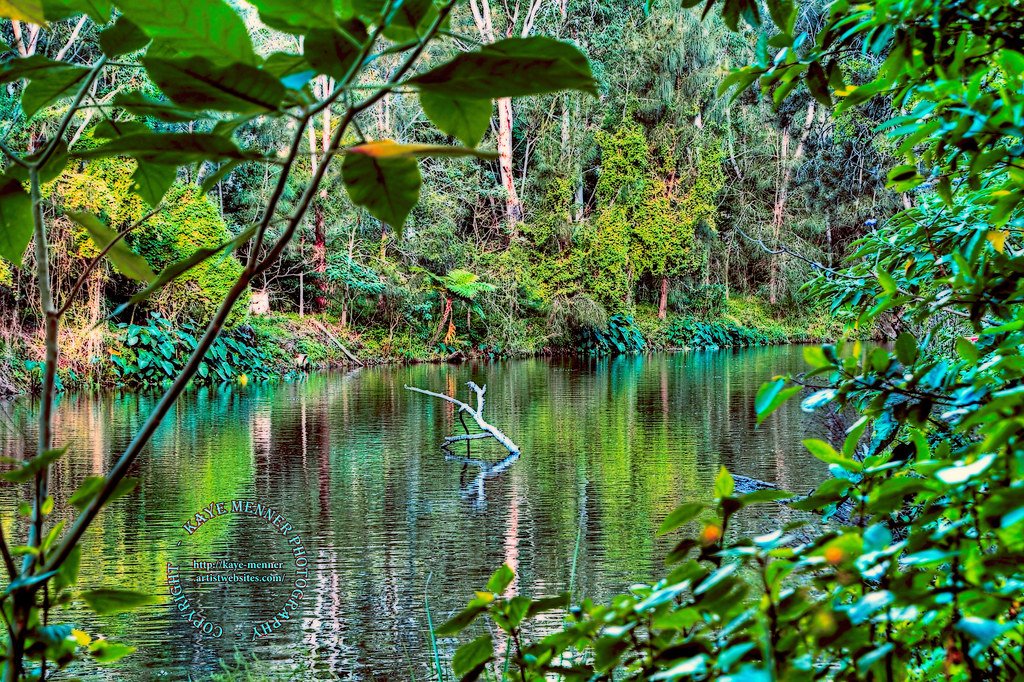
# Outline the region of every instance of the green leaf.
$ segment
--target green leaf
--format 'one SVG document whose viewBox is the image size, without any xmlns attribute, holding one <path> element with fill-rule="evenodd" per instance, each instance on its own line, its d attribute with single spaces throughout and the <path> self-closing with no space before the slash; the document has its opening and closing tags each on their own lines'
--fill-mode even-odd
<svg viewBox="0 0 1024 682">
<path fill-rule="evenodd" d="M 81 545 L 76 545 L 70 552 L 67 558 L 61 565 L 54 577 L 54 584 L 57 594 L 63 589 L 77 583 L 81 560 Z"/>
<path fill-rule="evenodd" d="M 132 176 L 133 184 L 131 190 L 152 207 L 157 206 L 177 178 L 177 166 L 147 162 L 139 162 Z"/>
<path fill-rule="evenodd" d="M 345 78 L 359 53 L 362 43 L 368 39 L 365 29 L 359 22 L 349 22 L 344 31 L 338 30 L 315 29 L 309 32 L 304 40 L 303 55 L 306 60 L 316 71 L 340 80 Z"/>
<path fill-rule="evenodd" d="M 918 353 L 918 349 L 916 340 L 913 335 L 908 332 L 902 332 L 897 338 L 895 344 L 895 350 L 897 357 L 902 364 L 906 366 L 912 365 L 916 360 Z"/>
<path fill-rule="evenodd" d="M 863 470 L 863 464 L 847 457 L 838 452 L 828 443 L 819 439 L 807 439 L 803 441 L 804 446 L 818 459 L 829 464 L 835 464 L 846 470 L 855 472 Z"/>
<path fill-rule="evenodd" d="M 47 20 L 54 21 L 82 14 L 87 14 L 98 24 L 105 24 L 110 20 L 112 7 L 108 0 L 42 0 L 43 9 Z"/>
<path fill-rule="evenodd" d="M 876 275 L 883 292 L 891 295 L 897 293 L 898 288 L 896 282 L 890 274 L 880 267 L 876 269 Z"/>
<path fill-rule="evenodd" d="M 0 0 L 0 17 L 7 18 L 18 21 L 22 21 L 38 25 L 44 25 L 46 22 L 46 18 L 41 0 Z"/>
<path fill-rule="evenodd" d="M 87 591 L 82 593 L 82 597 L 93 611 L 100 615 L 123 612 L 144 606 L 160 603 L 160 597 L 154 595 L 133 591 L 102 588 Z"/>
<path fill-rule="evenodd" d="M 722 466 L 716 478 L 714 488 L 714 494 L 716 498 L 725 498 L 731 496 L 734 491 L 735 486 L 733 477 L 725 466 Z"/>
<path fill-rule="evenodd" d="M 980 457 L 970 463 L 959 464 L 955 466 L 943 468 L 935 473 L 936 478 L 948 485 L 958 485 L 963 483 L 974 477 L 984 473 L 995 461 L 997 457 L 993 454 L 988 454 Z"/>
<path fill-rule="evenodd" d="M 524 96 L 566 90 L 577 90 L 597 95 L 597 87 L 588 60 L 578 49 L 570 44 L 539 36 L 527 38 L 510 38 L 486 45 L 473 52 L 462 53 L 448 63 L 408 80 L 422 91 L 430 91 L 456 98 L 483 99 Z"/>
<path fill-rule="evenodd" d="M 704 503 L 694 502 L 689 502 L 681 505 L 671 512 L 662 523 L 658 530 L 657 535 L 664 535 L 677 529 L 693 520 L 702 512 L 705 507 Z"/>
<path fill-rule="evenodd" d="M 51 70 L 64 68 L 68 66 L 62 62 L 55 61 L 41 55 L 33 55 L 28 57 L 12 59 L 0 65 L 0 83 L 12 82 L 23 78 L 30 79 L 34 77 L 42 77 Z"/>
<path fill-rule="evenodd" d="M 0 478 L 7 481 L 15 483 L 24 483 L 34 478 L 36 474 L 44 470 L 67 451 L 68 445 L 61 448 L 48 450 L 39 455 L 35 456 L 23 461 L 20 466 L 10 471 L 0 474 Z"/>
<path fill-rule="evenodd" d="M 452 671 L 461 679 L 473 679 L 469 676 L 483 667 L 493 656 L 493 643 L 490 635 L 484 635 L 459 647 L 452 658 Z"/>
<path fill-rule="evenodd" d="M 777 409 L 783 403 L 801 390 L 801 386 L 786 387 L 786 379 L 779 378 L 762 384 L 755 398 L 755 409 L 757 417 L 757 423 L 759 424 Z"/>
<path fill-rule="evenodd" d="M 209 109 L 242 113 L 267 113 L 277 111 L 284 97 L 285 89 L 280 80 L 272 75 L 250 65 L 237 63 L 219 67 L 205 57 L 193 57 L 185 59 L 142 58 L 150 77 L 171 100 L 184 107 L 196 109 Z"/>
<path fill-rule="evenodd" d="M 493 105 L 490 99 L 460 99 L 429 91 L 422 91 L 419 96 L 421 105 L 426 116 L 443 132 L 457 139 L 468 147 L 474 147 L 479 144 L 489 127 Z"/>
<path fill-rule="evenodd" d="M 404 0 L 392 8 L 390 20 L 383 34 L 388 38 L 397 42 L 402 42 L 415 40 L 425 34 L 426 30 L 436 19 L 438 14 L 432 0 Z"/>
<path fill-rule="evenodd" d="M 100 32 L 99 39 L 102 51 L 109 57 L 115 57 L 134 52 L 143 48 L 150 42 L 150 38 L 132 22 L 126 17 L 120 16 L 114 25 Z"/>
<path fill-rule="evenodd" d="M 349 150 L 344 159 L 342 167 L 342 176 L 349 195 L 354 204 L 366 208 L 373 216 L 397 229 L 401 227 L 409 213 L 418 200 L 421 183 L 421 177 L 416 159 L 406 155 L 378 155 Z"/>
<path fill-rule="evenodd" d="M 803 347 L 803 356 L 806 363 L 812 367 L 819 368 L 832 366 L 833 363 L 827 359 L 823 350 L 820 346 L 812 345 Z"/>
<path fill-rule="evenodd" d="M 439 636 L 448 636 L 456 634 L 466 628 L 476 617 L 487 609 L 487 605 L 474 600 L 467 608 L 461 611 L 436 629 L 435 634 Z"/>
<path fill-rule="evenodd" d="M 781 500 L 790 499 L 794 497 L 793 493 L 783 490 L 765 489 L 763 490 L 757 490 L 744 495 L 739 498 L 742 505 L 746 506 L 765 503 L 776 502 Z"/>
<path fill-rule="evenodd" d="M 136 649 L 130 646 L 114 642 L 104 639 L 95 639 L 89 646 L 89 650 L 92 657 L 100 663 L 113 663 L 134 652 Z"/>
<path fill-rule="evenodd" d="M 139 92 L 129 92 L 127 93 L 119 93 L 114 100 L 114 105 L 121 108 L 137 117 L 152 118 L 165 122 L 174 123 L 187 122 L 203 116 L 201 114 L 176 106 L 169 102 L 163 102 L 152 99 Z"/>
<path fill-rule="evenodd" d="M 0 175 L 0 227 L 0 256 L 20 267 L 24 252 L 30 241 L 34 230 L 31 199 L 18 179 Z"/>
<path fill-rule="evenodd" d="M 21 100 L 23 112 L 27 118 L 31 118 L 39 111 L 60 99 L 73 96 L 91 71 L 85 67 L 64 66 L 50 69 L 44 74 L 38 76 L 34 75 L 22 94 Z"/>
<path fill-rule="evenodd" d="M 155 275 L 145 259 L 131 251 L 123 239 L 118 239 L 118 233 L 105 225 L 95 216 L 89 213 L 67 212 L 68 217 L 83 227 L 99 250 L 106 249 L 111 243 L 115 244 L 106 252 L 106 256 L 122 274 L 132 279 L 148 283 L 155 279 Z"/>
<path fill-rule="evenodd" d="M 972 646 L 972 655 L 977 655 L 989 647 L 996 638 L 1014 627 L 1013 623 L 1004 624 L 988 619 L 967 616 L 961 619 L 956 623 L 955 628 L 960 631 L 965 633 L 977 642 L 977 650 Z"/>
<path fill-rule="evenodd" d="M 241 151 L 233 142 L 218 135 L 202 133 L 146 133 L 127 135 L 110 141 L 98 147 L 77 152 L 78 156 L 84 158 L 100 158 L 114 156 L 129 156 L 141 161 L 179 166 L 202 161 L 225 161 L 233 159 L 247 159 L 256 158 L 252 154 Z"/>
<path fill-rule="evenodd" d="M 819 62 L 815 61 L 809 64 L 805 82 L 814 99 L 826 107 L 832 108 L 832 100 L 829 87 L 828 78 L 822 66 Z M 793 6 L 789 3 L 781 3 L 789 5 L 791 12 Z M 769 3 L 770 8 L 773 3 Z"/>
<path fill-rule="evenodd" d="M 513 571 L 507 564 L 504 564 L 497 569 L 488 581 L 486 589 L 490 592 L 500 594 L 504 592 L 514 579 L 515 575 Z"/>
<path fill-rule="evenodd" d="M 182 56 L 203 56 L 220 65 L 225 65 L 239 62 L 254 65 L 258 62 L 248 32 L 240 14 L 223 0 L 119 0 L 118 7 L 129 19 L 154 40 L 159 40 Z"/>
<path fill-rule="evenodd" d="M 268 26 L 283 32 L 301 35 L 310 31 L 326 27 L 331 28 L 337 25 L 333 0 L 305 0 L 298 2 L 291 0 L 252 0 L 251 4 L 258 9 L 261 20 Z"/>
<path fill-rule="evenodd" d="M 69 500 L 70 504 L 79 510 L 84 509 L 99 493 L 106 481 L 105 477 L 99 476 L 90 476 L 85 479 Z M 119 498 L 132 492 L 138 486 L 140 479 L 127 477 L 120 480 L 106 500 L 106 505 Z"/>
<path fill-rule="evenodd" d="M 563 594 L 555 597 L 540 598 L 532 601 L 527 612 L 526 617 L 531 618 L 540 613 L 555 610 L 568 608 L 570 599 L 568 592 Z"/>
</svg>

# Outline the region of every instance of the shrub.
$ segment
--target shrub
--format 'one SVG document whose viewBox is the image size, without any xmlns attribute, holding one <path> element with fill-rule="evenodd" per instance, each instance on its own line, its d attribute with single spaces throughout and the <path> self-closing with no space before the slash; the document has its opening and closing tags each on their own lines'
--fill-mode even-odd
<svg viewBox="0 0 1024 682">
<path fill-rule="evenodd" d="M 131 385 L 160 385 L 168 382 L 178 375 L 190 355 L 195 349 L 202 330 L 192 322 L 175 324 L 157 312 L 152 312 L 144 325 L 125 323 L 117 324 L 118 328 L 124 330 L 124 348 L 110 351 L 110 360 L 120 383 Z M 273 377 L 273 372 L 264 353 L 258 348 L 256 336 L 250 328 L 241 326 L 219 336 L 208 351 L 192 381 L 199 383 L 266 381 Z"/>
</svg>

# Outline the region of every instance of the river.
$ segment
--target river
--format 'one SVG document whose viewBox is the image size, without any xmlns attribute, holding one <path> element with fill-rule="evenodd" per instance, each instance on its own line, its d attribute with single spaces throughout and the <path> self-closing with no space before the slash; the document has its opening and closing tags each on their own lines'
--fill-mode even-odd
<svg viewBox="0 0 1024 682">
<path fill-rule="evenodd" d="M 516 592 L 537 596 L 573 589 L 575 596 L 604 600 L 632 583 L 660 578 L 671 540 L 654 535 L 662 519 L 681 501 L 709 499 L 719 466 L 803 492 L 826 475 L 826 467 L 805 452 L 799 441 L 822 429 L 793 402 L 756 428 L 752 401 L 761 382 L 775 374 L 803 369 L 800 346 L 586 360 L 542 360 L 371 368 L 312 376 L 305 381 L 192 390 L 183 396 L 131 474 L 143 480 L 137 492 L 114 502 L 87 536 L 79 587 L 126 587 L 160 596 L 163 603 L 112 616 L 94 617 L 75 609 L 54 618 L 135 646 L 139 649 L 113 670 L 85 664 L 74 671 L 84 679 L 207 679 L 224 657 L 257 655 L 273 680 L 298 667 L 301 679 L 431 679 L 431 650 L 427 627 L 427 602 L 435 625 L 462 606 L 502 562 L 516 569 Z M 57 442 L 71 446 L 52 474 L 57 518 L 71 518 L 67 498 L 85 476 L 101 474 L 123 449 L 157 398 L 147 393 L 109 392 L 62 396 L 56 419 Z M 439 442 L 462 429 L 451 404 L 403 390 L 406 384 L 468 398 L 465 381 L 487 384 L 485 417 L 520 445 L 523 456 L 492 478 L 479 478 L 479 467 L 444 458 Z M 6 456 L 32 450 L 32 404 L 25 399 L 4 406 L 9 417 L 0 434 Z M 507 454 L 495 442 L 475 441 L 469 457 L 493 464 Z M 0 509 L 8 525 L 18 501 L 12 486 L 0 487 Z M 189 605 L 179 610 L 167 584 L 169 567 Z M 770 512 L 745 520 L 746 524 L 771 523 Z M 440 641 L 442 656 L 451 651 L 454 641 Z M 193 568 L 201 562 L 222 562 L 213 569 Z"/>
</svg>

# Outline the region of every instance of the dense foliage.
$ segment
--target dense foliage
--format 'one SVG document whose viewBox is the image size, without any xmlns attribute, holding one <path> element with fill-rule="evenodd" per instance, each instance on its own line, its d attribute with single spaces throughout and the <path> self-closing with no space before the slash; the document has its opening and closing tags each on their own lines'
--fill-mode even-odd
<svg viewBox="0 0 1024 682">
<path fill-rule="evenodd" d="M 532 621 L 543 611 L 566 604 L 503 594 L 512 573 L 503 567 L 465 610 L 438 630 L 457 633 L 483 613 L 513 641 L 503 662 L 516 678 L 604 679 L 626 674 L 645 679 L 1019 679 L 1024 672 L 1024 623 L 1021 619 L 1024 567 L 1024 397 L 1024 291 L 1020 199 L 1024 88 L 1020 81 L 1022 9 L 1016 4 L 981 0 L 967 3 L 897 2 L 868 6 L 834 2 L 820 30 L 795 31 L 796 9 L 788 3 L 767 3 L 779 33 L 762 44 L 758 64 L 739 70 L 726 81 L 747 86 L 760 79 L 762 90 L 780 104 L 802 84 L 825 107 L 841 99 L 840 112 L 891 94 L 900 113 L 884 125 L 910 163 L 893 169 L 888 178 L 899 190 L 917 188 L 916 203 L 855 243 L 846 267 L 838 270 L 819 264 L 820 278 L 809 288 L 829 300 L 854 331 L 894 311 L 907 325 L 891 349 L 845 344 L 806 348 L 807 373 L 764 383 L 754 404 L 760 419 L 801 393 L 805 410 L 837 409 L 855 417 L 842 444 L 805 440 L 809 452 L 830 465 L 831 477 L 806 496 L 773 489 L 742 491 L 724 468 L 716 481 L 714 507 L 688 501 L 663 521 L 662 534 L 689 528 L 668 558 L 669 576 L 652 586 L 637 586 L 603 606 L 586 601 L 570 610 L 563 626 L 547 636 Z M 752 539 L 730 533 L 731 521 L 748 507 L 782 502 L 795 511 L 817 514 L 822 521 L 793 520 Z M 451 663 L 456 675 L 475 678 L 494 656 L 490 634 L 461 646 Z M 878 55 L 883 61 L 873 80 L 847 82 L 846 60 L 857 54 Z M 732 28 L 760 19 L 756 2 L 726 0 L 721 11 Z"/>
<path fill-rule="evenodd" d="M 882 186 L 894 148 L 872 129 L 884 110 L 854 110 L 833 119 L 808 106 L 811 97 L 801 93 L 777 112 L 763 99 L 744 97 L 731 104 L 714 93 L 726 65 L 752 60 L 762 28 L 739 40 L 715 16 L 702 23 L 691 11 L 662 2 L 646 13 L 642 3 L 568 1 L 557 3 L 530 2 L 526 13 L 493 5 L 457 6 L 449 19 L 453 35 L 469 41 L 548 33 L 574 42 L 591 60 L 600 97 L 571 92 L 503 103 L 491 128 L 479 105 L 467 119 L 449 120 L 452 111 L 431 92 L 390 92 L 361 117 L 359 135 L 378 139 L 477 142 L 509 147 L 509 157 L 422 163 L 422 181 L 406 183 L 421 196 L 402 229 L 338 197 L 345 192 L 343 175 L 327 174 L 296 235 L 273 266 L 253 279 L 253 290 L 276 314 L 315 314 L 362 357 L 370 360 L 496 352 L 504 355 L 593 350 L 576 344 L 581 337 L 607 333 L 610 316 L 658 317 L 666 322 L 643 329 L 648 348 L 659 346 L 672 317 L 695 317 L 707 325 L 736 323 L 719 317 L 728 299 L 740 296 L 771 300 L 770 316 L 799 331 L 822 317 L 821 302 L 800 292 L 808 269 L 802 257 L 833 265 L 868 221 L 894 213 L 899 197 Z M 248 230 L 275 189 L 264 167 L 223 148 L 215 157 L 172 172 L 165 156 L 138 172 L 127 151 L 111 159 L 85 153 L 42 190 L 55 209 L 96 212 L 111 230 L 126 229 L 164 195 L 164 207 L 125 240 L 156 270 Z M 171 65 L 157 62 L 157 77 L 139 68 L 141 44 L 129 42 L 95 82 L 69 136 L 79 152 L 116 144 L 118 134 L 137 135 L 141 122 L 166 132 L 211 131 L 233 134 L 236 141 L 269 150 L 284 147 L 294 132 L 282 121 L 258 115 L 259 105 L 219 92 L 217 84 L 177 86 Z M 43 63 L 72 44 L 78 69 L 101 46 L 129 35 L 67 13 L 56 12 L 47 31 L 3 25 L 10 55 Z M 202 323 L 238 272 L 234 262 L 249 255 L 245 245 L 232 257 L 202 263 L 141 305 L 179 323 Z M 30 257 L 20 267 L 0 266 L 0 312 L 13 321 L 0 341 L 0 361 L 16 374 L 25 359 L 38 361 L 43 351 L 32 339 L 40 319 Z M 310 68 L 286 60 L 296 28 L 260 26 L 256 10 L 239 14 L 253 29 L 243 48 L 272 59 L 269 68 L 323 98 L 343 73 L 325 57 L 322 33 L 307 51 Z M 89 295 L 73 302 L 65 320 L 83 332 L 111 313 L 122 323 L 133 289 L 121 272 L 100 263 L 84 285 Z M 338 114 L 321 109 L 312 116 L 282 198 L 296 201 L 323 155 Z M 101 332 L 64 353 L 61 374 L 111 380 L 110 351 L 121 352 L 119 335 Z M 22 118 L 18 78 L 28 72 L 10 68 L 2 105 L 14 123 L 9 141 L 30 146 L 58 121 L 59 106 Z M 471 271 L 492 289 L 452 311 L 436 279 Z M 77 261 L 56 263 L 55 292 L 61 297 L 91 253 L 86 247 Z M 163 85 L 175 96 L 200 96 L 206 109 L 198 119 L 160 99 Z M 49 230 L 55 244 L 83 244 L 81 230 L 57 214 Z M 385 82 L 401 56 L 385 51 L 366 66 L 368 81 Z M 709 306 L 683 305 L 679 291 L 714 292 Z M 775 248 L 784 242 L 801 257 L 771 257 L 748 234 Z M 251 323 L 244 296 L 227 324 Z M 799 25 L 813 25 L 820 11 L 810 6 L 799 12 Z M 230 123 L 214 112 L 213 100 L 235 113 Z M 860 72 L 870 74 L 877 60 L 861 59 Z M 218 55 L 198 55 L 220 69 Z"/>
</svg>

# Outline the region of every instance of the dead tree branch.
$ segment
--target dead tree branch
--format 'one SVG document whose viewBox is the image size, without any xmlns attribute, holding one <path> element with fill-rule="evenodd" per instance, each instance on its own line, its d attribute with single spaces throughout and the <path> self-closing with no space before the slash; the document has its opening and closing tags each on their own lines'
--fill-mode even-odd
<svg viewBox="0 0 1024 682">
<path fill-rule="evenodd" d="M 468 414 L 476 423 L 483 433 L 445 437 L 445 444 L 461 441 L 474 440 L 488 437 L 492 437 L 508 450 L 510 454 L 519 456 L 520 452 L 519 447 L 501 431 L 483 419 L 482 413 L 485 403 L 484 395 L 486 391 L 486 385 L 482 387 L 471 381 L 466 384 L 476 396 L 476 408 L 451 396 L 405 385 L 404 389 L 440 399 L 451 403 L 459 408 L 458 412 Z"/>
</svg>

